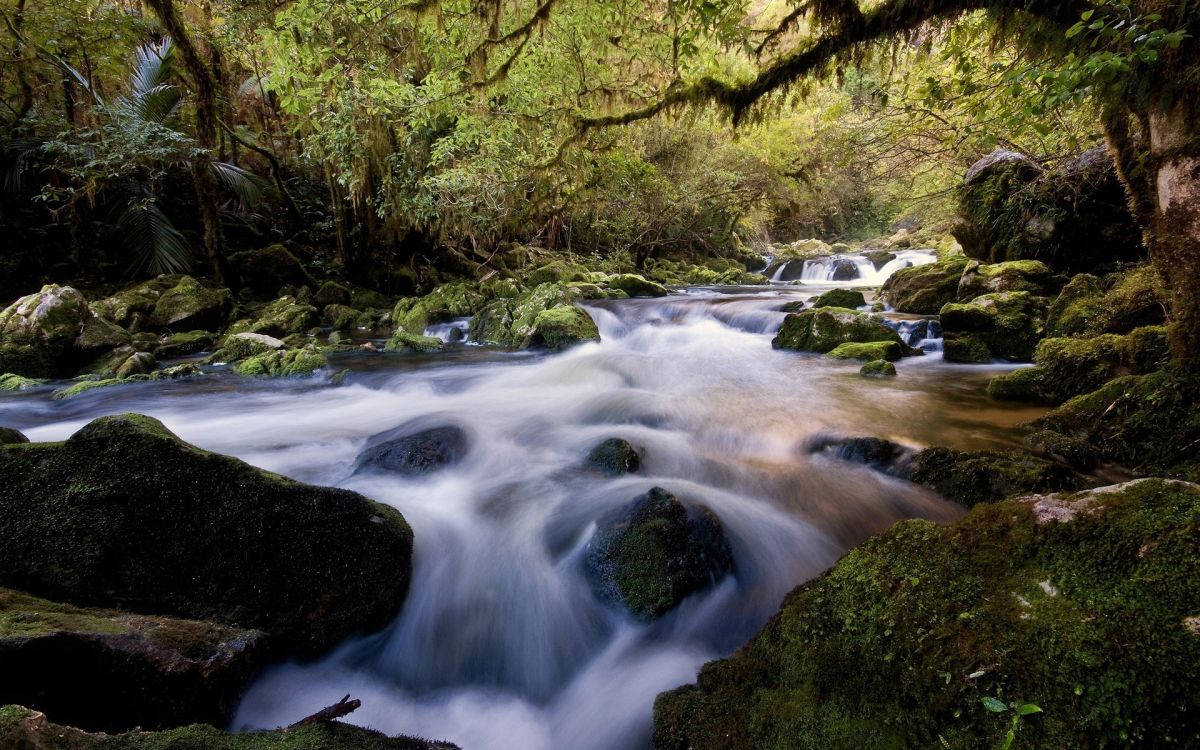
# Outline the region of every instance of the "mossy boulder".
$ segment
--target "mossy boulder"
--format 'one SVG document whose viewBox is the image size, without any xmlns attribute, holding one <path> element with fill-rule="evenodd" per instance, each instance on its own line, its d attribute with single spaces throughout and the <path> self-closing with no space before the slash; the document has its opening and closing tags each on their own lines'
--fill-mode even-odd
<svg viewBox="0 0 1200 750">
<path fill-rule="evenodd" d="M 353 297 L 353 292 L 349 287 L 330 280 L 325 280 L 314 294 L 314 302 L 319 307 L 324 308 L 330 305 L 336 305 L 351 306 Z"/>
<path fill-rule="evenodd" d="M 110 296 L 91 303 L 91 307 L 98 316 L 131 331 L 139 330 L 141 325 L 150 319 L 161 295 L 176 286 L 184 276 L 178 275 L 162 275 L 155 278 L 124 289 Z"/>
<path fill-rule="evenodd" d="M 600 334 L 592 318 L 582 308 L 566 305 L 549 308 L 539 313 L 534 320 L 529 336 L 529 346 L 544 346 L 551 351 L 559 351 L 579 343 L 600 341 Z"/>
<path fill-rule="evenodd" d="M 423 335 L 426 329 L 433 324 L 472 315 L 484 307 L 489 301 L 474 282 L 453 282 L 436 288 L 426 296 L 418 298 L 405 298 L 396 303 L 393 312 L 393 325 L 399 330 L 418 335 Z"/>
<path fill-rule="evenodd" d="M 902 347 L 903 343 L 895 331 L 877 318 L 869 314 L 841 308 L 820 308 L 787 315 L 782 326 L 772 342 L 773 348 L 824 353 L 830 352 L 846 343 L 891 342 Z"/>
<path fill-rule="evenodd" d="M 130 345 L 132 338 L 128 331 L 93 314 L 85 320 L 80 333 L 74 343 L 74 347 L 85 360 L 118 347 Z"/>
<path fill-rule="evenodd" d="M 328 366 L 328 361 L 324 353 L 314 347 L 276 350 L 254 355 L 235 364 L 233 369 L 240 375 L 254 377 L 295 377 L 308 376 L 318 370 Z"/>
<path fill-rule="evenodd" d="M 404 600 L 411 572 L 412 531 L 398 512 L 346 490 L 309 486 L 256 469 L 236 459 L 208 453 L 181 441 L 153 418 L 130 414 L 95 419 L 64 442 L 0 446 L 0 538 L 0 585 L 83 606 L 116 607 L 141 614 L 186 617 L 265 631 L 282 650 L 302 654 L 319 653 L 354 632 L 382 627 L 393 618 Z"/>
<path fill-rule="evenodd" d="M 185 331 L 190 330 L 217 330 L 223 327 L 232 308 L 231 295 L 228 289 L 209 289 L 190 277 L 181 277 L 175 286 L 163 292 L 157 301 L 150 317 L 150 323 L 157 328 Z"/>
<path fill-rule="evenodd" d="M 635 274 L 618 274 L 604 278 L 604 284 L 612 288 L 621 290 L 631 297 L 660 297 L 668 295 L 669 291 L 662 285 L 646 279 L 642 276 Z"/>
<path fill-rule="evenodd" d="M 1012 705 L 1034 704 L 1042 711 L 1018 719 L 1017 746 L 1050 750 L 1068 747 L 1186 747 L 1200 742 L 1200 692 L 1180 688 L 1200 681 L 1200 639 L 1193 624 L 1200 607 L 1200 489 L 1192 485 L 1149 479 L 1074 495 L 1036 496 L 977 507 L 955 525 L 907 520 L 851 551 L 828 572 L 794 590 L 764 629 L 732 657 L 705 665 L 695 684 L 659 695 L 654 708 L 654 747 L 660 750 L 851 747 L 872 750 L 917 747 L 992 748 L 1003 746 L 1013 720 Z M 997 700 L 1003 711 L 992 713 L 984 699 Z"/>
<path fill-rule="evenodd" d="M 589 466 L 603 474 L 611 477 L 615 477 L 637 472 L 641 465 L 641 456 L 639 451 L 627 441 L 621 438 L 614 437 L 605 440 L 593 447 L 588 454 L 586 461 Z"/>
<path fill-rule="evenodd" d="M 69 724 L 94 730 L 116 731 L 139 727 L 157 729 L 200 722 L 223 724 L 229 721 L 244 689 L 262 661 L 259 632 L 207 622 L 75 606 L 46 600 L 11 589 L 0 589 L 0 705 L 18 703 L 44 711 Z"/>
<path fill-rule="evenodd" d="M 711 585 L 733 569 L 733 558 L 719 521 L 711 511 L 702 507 L 688 509 L 674 495 L 656 487 L 601 520 L 594 536 L 587 546 L 585 568 L 590 583 L 601 598 L 621 604 L 636 618 L 647 621 L 660 617 L 691 594 Z"/>
<path fill-rule="evenodd" d="M 896 377 L 897 373 L 895 365 L 891 362 L 884 359 L 877 359 L 868 362 L 861 367 L 859 372 L 861 376 L 866 378 L 881 379 Z"/>
<path fill-rule="evenodd" d="M 1088 274 L 1076 275 L 1050 305 L 1047 316 L 1047 331 L 1051 336 L 1096 335 L 1107 333 L 1124 334 L 1141 327 L 1160 325 L 1166 321 L 1170 297 L 1162 287 L 1159 278 L 1149 263 L 1131 269 L 1111 274 L 1102 279 Z"/>
<path fill-rule="evenodd" d="M 266 731 L 226 732 L 209 725 L 200 724 L 153 732 L 135 731 L 120 734 L 88 733 L 73 727 L 52 723 L 45 714 L 17 705 L 0 706 L 0 746 L 17 750 L 457 750 L 456 745 L 407 737 L 390 737 L 372 730 L 337 721 L 312 723 L 290 728 Z"/>
<path fill-rule="evenodd" d="M 587 269 L 564 261 L 553 261 L 530 272 L 525 279 L 525 283 L 531 287 L 535 287 L 544 284 L 548 284 L 587 280 Z"/>
<path fill-rule="evenodd" d="M 32 390 L 44 384 L 46 379 L 29 378 L 11 373 L 0 374 L 0 392 L 8 392 Z"/>
<path fill-rule="evenodd" d="M 452 425 L 444 425 L 423 429 L 413 424 L 407 424 L 370 437 L 355 463 L 355 471 L 368 470 L 379 470 L 406 475 L 422 475 L 457 464 L 469 451 L 469 439 L 465 429 Z"/>
<path fill-rule="evenodd" d="M 0 445 L 12 445 L 31 442 L 24 434 L 14 429 L 5 427 L 0 427 Z"/>
<path fill-rule="evenodd" d="M 223 340 L 221 347 L 208 358 L 209 363 L 231 363 L 274 351 L 284 350 L 286 346 L 282 340 L 265 334 L 244 332 L 230 335 Z"/>
<path fill-rule="evenodd" d="M 1017 260 L 987 265 L 972 260 L 966 267 L 960 279 L 957 295 L 958 300 L 970 300 L 982 295 L 997 292 L 1026 291 L 1038 296 L 1052 296 L 1058 293 L 1066 283 L 1065 277 L 1053 271 L 1039 260 Z"/>
<path fill-rule="evenodd" d="M 229 264 L 240 280 L 242 288 L 250 291 L 260 299 L 276 297 L 281 288 L 288 286 L 294 287 L 313 286 L 314 282 L 302 263 L 283 245 L 275 244 L 263 248 L 240 251 L 229 255 Z"/>
<path fill-rule="evenodd" d="M 385 345 L 385 351 L 430 352 L 436 352 L 444 349 L 444 342 L 436 337 L 419 335 L 408 333 L 402 330 L 397 330 Z"/>
<path fill-rule="evenodd" d="M 216 336 L 211 332 L 199 330 L 176 333 L 165 336 L 155 353 L 158 358 L 167 359 L 192 355 L 211 350 L 215 347 Z"/>
<path fill-rule="evenodd" d="M 507 299 L 497 299 L 487 305 L 471 318 L 468 331 L 468 337 L 471 341 L 504 344 L 510 341 L 513 318 L 513 306 L 511 301 Z"/>
<path fill-rule="evenodd" d="M 371 315 L 348 306 L 340 304 L 329 304 L 324 307 L 323 314 L 324 321 L 337 331 L 348 331 L 360 328 L 371 328 L 373 321 Z"/>
<path fill-rule="evenodd" d="M 914 458 L 910 477 L 913 482 L 929 487 L 948 499 L 968 507 L 981 503 L 999 501 L 1022 493 L 1080 489 L 1084 481 L 1067 467 L 1022 451 L 985 451 L 965 452 L 943 447 L 932 447 L 919 452 Z"/>
<path fill-rule="evenodd" d="M 811 308 L 832 307 L 854 309 L 865 305 L 866 301 L 862 292 L 848 289 L 834 289 L 818 296 L 811 304 Z"/>
<path fill-rule="evenodd" d="M 129 334 L 95 316 L 81 293 L 70 287 L 47 285 L 41 291 L 21 298 L 0 312 L 0 372 L 35 378 L 65 377 L 74 374 L 85 362 L 103 351 L 128 342 Z M 115 330 L 124 335 L 115 335 Z"/>
<path fill-rule="evenodd" d="M 958 193 L 961 220 L 952 231 L 968 256 L 990 263 L 1018 260 L 1037 260 L 1060 272 L 1077 273 L 1144 258 L 1141 231 L 1129 211 L 1127 199 L 1111 158 L 1103 146 L 1090 150 L 1050 171 L 1031 170 L 1028 163 L 1014 160 L 983 170 L 972 168 Z"/>
<path fill-rule="evenodd" d="M 906 347 L 895 341 L 878 341 L 863 343 L 847 343 L 841 344 L 826 354 L 830 357 L 838 359 L 850 359 L 870 362 L 881 360 L 891 362 L 899 361 L 904 353 Z"/>
<path fill-rule="evenodd" d="M 1155 373 L 1118 377 L 1093 392 L 1073 398 L 1033 424 L 1044 443 L 1051 434 L 1072 443 L 1076 456 L 1086 456 L 1083 468 L 1089 463 L 1106 462 L 1119 464 L 1139 473 L 1174 477 L 1200 482 L 1200 420 L 1200 375 L 1175 368 L 1168 368 Z"/>
<path fill-rule="evenodd" d="M 1025 292 L 1003 292 L 983 295 L 967 303 L 950 303 L 940 310 L 940 322 L 944 338 L 944 356 L 947 361 L 973 363 L 995 359 L 1023 362 L 1031 360 L 1038 342 L 1044 336 L 1045 300 Z"/>
<path fill-rule="evenodd" d="M 260 309 L 254 317 L 241 320 L 230 327 L 229 333 L 239 333 L 246 332 L 263 334 L 281 339 L 296 334 L 303 334 L 320 324 L 320 317 L 316 308 L 311 305 L 302 302 L 291 296 L 283 296 Z"/>
<path fill-rule="evenodd" d="M 959 284 L 968 261 L 960 256 L 953 256 L 940 262 L 901 269 L 888 278 L 879 295 L 898 311 L 917 314 L 937 314 L 944 305 L 957 301 Z"/>
</svg>

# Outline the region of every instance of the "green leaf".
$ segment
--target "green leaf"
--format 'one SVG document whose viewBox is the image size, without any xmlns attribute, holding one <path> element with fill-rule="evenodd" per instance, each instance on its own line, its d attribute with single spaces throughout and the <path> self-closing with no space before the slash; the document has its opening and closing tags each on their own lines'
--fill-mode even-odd
<svg viewBox="0 0 1200 750">
<path fill-rule="evenodd" d="M 984 696 L 981 700 L 982 703 L 987 710 L 994 713 L 1006 713 L 1009 709 L 1007 705 L 1001 701 L 991 696 Z"/>
<path fill-rule="evenodd" d="M 1017 714 L 1023 716 L 1042 712 L 1041 708 L 1035 704 L 1027 703 L 1017 708 Z"/>
</svg>

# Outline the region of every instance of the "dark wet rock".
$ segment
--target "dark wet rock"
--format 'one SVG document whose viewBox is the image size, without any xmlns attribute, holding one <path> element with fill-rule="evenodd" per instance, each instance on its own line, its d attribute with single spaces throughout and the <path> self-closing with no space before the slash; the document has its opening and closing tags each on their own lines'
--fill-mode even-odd
<svg viewBox="0 0 1200 750">
<path fill-rule="evenodd" d="M 178 439 L 153 418 L 129 414 L 95 419 L 64 442 L 0 446 L 0 558 L 0 585 L 83 606 L 114 607 L 142 614 L 192 618 L 265 631 L 274 645 L 293 653 L 314 655 L 358 631 L 381 627 L 393 619 L 405 598 L 411 570 L 412 532 L 398 512 L 346 490 L 309 486 L 251 467 L 242 461 L 202 451 Z"/>
<path fill-rule="evenodd" d="M 18 703 L 44 711 L 73 726 L 102 731 L 121 731 L 136 727 L 157 729 L 199 722 L 227 724 L 245 687 L 263 660 L 260 632 L 207 622 L 75 606 L 50 601 L 9 589 L 0 589 L 0 705 Z"/>
<path fill-rule="evenodd" d="M 115 735 L 91 734 L 73 727 L 52 723 L 45 714 L 16 705 L 0 705 L 0 747 L 22 750 L 458 750 L 456 745 L 401 736 L 390 737 L 375 731 L 340 721 L 316 722 L 293 728 L 233 733 L 200 724 L 153 732 L 132 731 Z"/>
<path fill-rule="evenodd" d="M 896 259 L 896 253 L 886 250 L 870 250 L 864 252 L 864 256 L 871 262 L 877 271 L 881 269 L 890 262 Z"/>
<path fill-rule="evenodd" d="M 314 295 L 314 301 L 317 306 L 322 308 L 332 305 L 352 306 L 353 293 L 350 288 L 336 282 L 327 280 L 321 284 Z M 385 297 L 384 302 L 387 307 Z"/>
<path fill-rule="evenodd" d="M 1080 493 L 1031 497 L 977 507 L 955 524 L 905 520 L 849 552 L 830 570 L 795 589 L 759 634 L 729 658 L 706 664 L 694 683 L 659 695 L 654 708 L 653 746 L 659 750 L 757 750 L 761 748 L 996 748 L 1004 746 L 1013 716 L 992 714 L 981 702 L 985 696 L 1044 709 L 1021 718 L 1015 746 L 1047 750 L 1131 744 L 1149 748 L 1185 745 L 1200 733 L 1200 692 L 1178 688 L 1200 681 L 1200 642 L 1195 625 L 1200 597 L 1200 536 L 1195 531 L 1200 489 L 1183 483 L 1147 480 Z"/>
<path fill-rule="evenodd" d="M 829 279 L 835 281 L 849 281 L 859 278 L 860 274 L 857 264 L 852 260 L 843 258 L 839 258 L 832 262 Z"/>
<path fill-rule="evenodd" d="M 0 445 L 11 445 L 23 443 L 28 443 L 29 439 L 22 433 L 14 429 L 5 427 L 0 427 Z"/>
<path fill-rule="evenodd" d="M 459 343 L 465 340 L 466 335 L 463 329 L 457 326 L 450 329 L 447 334 L 448 343 Z"/>
<path fill-rule="evenodd" d="M 384 347 L 386 351 L 428 353 L 442 351 L 445 343 L 437 337 L 411 334 L 399 329 L 391 337 Z"/>
<path fill-rule="evenodd" d="M 814 438 L 808 445 L 809 452 L 864 465 L 896 477 L 908 478 L 912 470 L 912 462 L 917 451 L 910 447 L 881 438 L 871 436 L 851 437 L 825 436 Z"/>
<path fill-rule="evenodd" d="M 1020 451 L 985 451 L 965 452 L 943 447 L 932 447 L 918 452 L 912 462 L 911 481 L 929 487 L 948 499 L 968 507 L 981 503 L 1000 501 L 1022 493 L 1076 490 L 1084 487 L 1084 481 L 1066 466 Z"/>
<path fill-rule="evenodd" d="M 833 307 L 853 309 L 866 305 L 865 297 L 862 292 L 848 289 L 836 289 L 823 293 L 812 302 L 811 308 Z"/>
<path fill-rule="evenodd" d="M 290 286 L 297 288 L 314 285 L 313 280 L 301 262 L 282 245 L 276 244 L 263 248 L 242 251 L 229 255 L 229 264 L 241 281 L 242 288 L 249 290 L 260 299 L 276 297 L 281 287 Z"/>
<path fill-rule="evenodd" d="M 433 472 L 457 463 L 465 456 L 469 448 L 469 439 L 466 431 L 457 426 L 447 425 L 416 431 L 412 425 L 403 425 L 370 438 L 357 460 L 355 470 L 374 469 L 389 471 L 407 475 L 418 475 Z"/>
<path fill-rule="evenodd" d="M 215 335 L 207 331 L 197 330 L 187 332 L 175 333 L 165 337 L 155 353 L 158 358 L 167 359 L 186 356 L 212 350 L 215 345 Z"/>
<path fill-rule="evenodd" d="M 571 305 L 561 305 L 541 311 L 534 319 L 527 341 L 529 346 L 544 346 L 551 351 L 560 351 L 577 344 L 600 341 L 600 336 L 597 326 L 585 310 Z"/>
<path fill-rule="evenodd" d="M 614 437 L 605 440 L 594 447 L 587 456 L 587 461 L 589 465 L 600 472 L 613 477 L 636 472 L 640 469 L 641 457 L 639 451 L 626 440 Z"/>
<path fill-rule="evenodd" d="M 600 521 L 599 528 L 587 547 L 585 567 L 589 580 L 600 597 L 621 604 L 638 619 L 649 621 L 660 617 L 691 594 L 711 585 L 733 569 L 733 558 L 719 521 L 711 511 L 703 507 L 688 509 L 673 495 L 656 487 Z"/>
</svg>

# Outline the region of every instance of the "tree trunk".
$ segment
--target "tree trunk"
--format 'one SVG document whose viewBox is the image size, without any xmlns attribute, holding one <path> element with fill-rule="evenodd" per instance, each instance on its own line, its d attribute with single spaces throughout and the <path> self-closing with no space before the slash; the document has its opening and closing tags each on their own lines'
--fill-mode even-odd
<svg viewBox="0 0 1200 750">
<path fill-rule="evenodd" d="M 1170 338 L 1173 360 L 1183 364 L 1200 364 L 1200 119 L 1187 101 L 1149 111 L 1149 159 L 1154 176 L 1154 212 L 1148 227 L 1148 242 L 1152 260 L 1172 296 L 1172 323 Z"/>
</svg>

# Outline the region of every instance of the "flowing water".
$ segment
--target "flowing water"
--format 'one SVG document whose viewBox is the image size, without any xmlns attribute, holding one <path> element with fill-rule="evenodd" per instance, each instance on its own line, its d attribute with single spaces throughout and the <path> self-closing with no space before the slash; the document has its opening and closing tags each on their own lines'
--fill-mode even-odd
<svg viewBox="0 0 1200 750">
<path fill-rule="evenodd" d="M 292 381 L 256 381 L 221 375 L 193 381 L 132 384 L 55 403 L 44 392 L 0 397 L 0 423 L 21 429 L 33 440 L 60 439 L 98 415 L 130 411 L 152 414 L 189 442 L 301 480 L 350 488 L 400 509 L 414 529 L 416 544 L 413 584 L 401 615 L 381 633 L 353 638 L 319 661 L 276 665 L 255 681 L 237 713 L 234 728 L 283 726 L 350 693 L 364 703 L 349 719 L 384 731 L 444 738 L 471 749 L 638 748 L 647 746 L 654 695 L 693 680 L 700 665 L 742 645 L 776 609 L 787 591 L 831 565 L 845 550 L 903 518 L 954 519 L 961 511 L 922 488 L 806 450 L 809 440 L 828 434 L 875 434 L 919 445 L 934 442 L 967 448 L 1000 447 L 1016 442 L 1015 425 L 1037 413 L 992 405 L 982 394 L 986 378 L 998 369 L 947 365 L 937 353 L 902 361 L 894 381 L 864 381 L 854 364 L 770 348 L 771 335 L 782 321 L 781 304 L 811 296 L 819 286 L 778 286 L 693 290 L 666 298 L 590 303 L 603 340 L 554 355 L 504 352 L 460 343 L 437 355 L 348 355 L 334 364 L 351 372 L 338 386 L 327 375 Z M 593 596 L 581 570 L 582 555 L 598 518 L 656 485 L 716 512 L 734 551 L 737 572 L 652 624 L 638 624 Z M 471 446 L 461 463 L 419 478 L 350 472 L 367 438 L 406 423 L 421 426 L 456 425 L 467 431 Z M 617 479 L 597 477 L 581 467 L 590 446 L 617 435 L 645 450 L 641 472 Z M 905 335 L 929 337 L 920 320 L 896 319 Z"/>
</svg>

